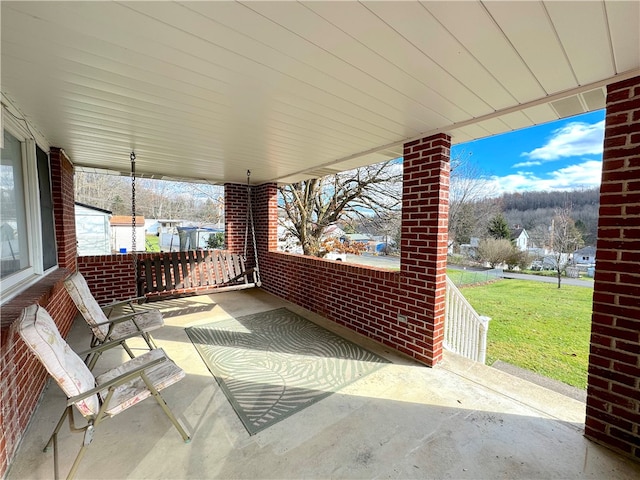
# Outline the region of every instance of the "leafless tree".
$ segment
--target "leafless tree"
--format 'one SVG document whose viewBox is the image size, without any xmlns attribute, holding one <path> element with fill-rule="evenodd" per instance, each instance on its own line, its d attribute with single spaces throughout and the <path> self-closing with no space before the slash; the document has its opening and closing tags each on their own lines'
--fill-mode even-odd
<svg viewBox="0 0 640 480">
<path fill-rule="evenodd" d="M 583 246 L 582 236 L 576 227 L 571 215 L 571 207 L 568 206 L 563 208 L 559 208 L 555 210 L 555 215 L 552 221 L 550 232 L 550 246 L 553 252 L 554 268 L 557 275 L 557 281 L 558 289 L 561 288 L 561 282 L 562 274 L 566 267 L 569 261 L 569 255 L 577 249 Z"/>
<path fill-rule="evenodd" d="M 398 161 L 393 160 L 320 178 L 307 180 L 279 187 L 281 198 L 280 208 L 284 211 L 282 224 L 288 232 L 297 239 L 306 255 L 323 256 L 321 241 L 325 229 L 339 221 L 347 221 L 377 214 L 382 217 L 400 206 L 402 191 L 402 167 Z"/>
<path fill-rule="evenodd" d="M 468 243 L 471 236 L 479 236 L 494 215 L 499 211 L 499 205 L 495 202 L 485 200 L 497 195 L 491 181 L 478 165 L 471 161 L 471 155 L 463 152 L 451 160 L 449 203 L 449 247 L 456 243 Z"/>
</svg>

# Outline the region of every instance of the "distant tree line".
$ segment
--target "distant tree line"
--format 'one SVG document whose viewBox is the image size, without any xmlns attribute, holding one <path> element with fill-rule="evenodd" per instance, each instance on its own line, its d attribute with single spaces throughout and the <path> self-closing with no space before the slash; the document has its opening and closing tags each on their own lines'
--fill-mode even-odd
<svg viewBox="0 0 640 480">
<path fill-rule="evenodd" d="M 597 229 L 599 205 L 599 187 L 589 189 L 569 191 L 553 191 L 549 192 L 539 191 L 505 194 L 496 201 L 500 206 L 505 218 L 510 225 L 519 225 L 526 229 L 535 242 L 539 243 L 540 231 L 549 228 L 557 209 L 569 208 L 573 219 L 585 245 L 595 245 L 597 234 Z"/>
<path fill-rule="evenodd" d="M 187 220 L 200 223 L 214 224 L 223 221 L 224 215 L 223 187 L 219 186 L 203 184 L 165 181 L 140 178 L 136 180 L 135 198 L 136 202 L 136 214 L 149 218 Z M 75 201 L 98 208 L 111 211 L 113 215 L 131 215 L 132 207 L 132 197 L 131 178 L 114 175 L 79 172 L 75 173 Z"/>
</svg>

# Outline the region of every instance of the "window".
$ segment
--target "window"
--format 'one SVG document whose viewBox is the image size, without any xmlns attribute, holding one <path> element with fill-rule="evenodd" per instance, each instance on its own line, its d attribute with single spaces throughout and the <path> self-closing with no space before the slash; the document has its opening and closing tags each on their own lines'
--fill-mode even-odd
<svg viewBox="0 0 640 480">
<path fill-rule="evenodd" d="M 49 161 L 47 153 L 32 138 L 31 132 L 23 123 L 3 113 L 3 139 L 0 166 L 0 286 L 2 293 L 2 303 L 18 291 L 21 287 L 33 281 L 50 269 L 57 265 L 57 257 Z"/>
<path fill-rule="evenodd" d="M 1 156 L 0 184 L 1 192 L 0 217 L 0 237 L 2 241 L 0 271 L 0 278 L 4 279 L 9 276 L 23 270 L 29 266 L 29 253 L 27 243 L 27 228 L 25 200 L 23 187 L 24 183 L 22 142 L 5 130 L 4 135 L 4 145 Z"/>
</svg>

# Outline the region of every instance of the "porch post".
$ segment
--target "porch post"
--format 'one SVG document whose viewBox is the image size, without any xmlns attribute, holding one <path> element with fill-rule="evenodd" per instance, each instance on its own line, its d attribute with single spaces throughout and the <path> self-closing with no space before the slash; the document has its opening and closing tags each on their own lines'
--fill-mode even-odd
<svg viewBox="0 0 640 480">
<path fill-rule="evenodd" d="M 50 161 L 53 203 L 55 219 L 56 239 L 58 254 L 58 265 L 72 271 L 76 269 L 77 246 L 75 220 L 74 187 L 74 172 L 72 163 L 61 148 L 51 147 L 50 152 Z"/>
<path fill-rule="evenodd" d="M 404 144 L 402 221 L 401 234 L 401 293 L 404 305 L 399 312 L 398 327 L 404 328 L 405 315 L 407 332 L 413 356 L 430 366 L 437 364 L 442 358 L 442 346 L 444 334 L 448 216 L 449 204 L 450 135 L 440 134 Z"/>
<path fill-rule="evenodd" d="M 252 210 L 258 253 L 262 257 L 267 251 L 277 250 L 277 188 L 276 184 L 269 183 L 252 187 Z M 228 250 L 233 253 L 244 254 L 245 237 L 247 224 L 247 214 L 248 202 L 246 184 L 224 184 L 225 192 L 225 236 Z M 253 259 L 253 245 L 251 235 L 251 230 L 249 228 L 247 242 L 247 257 L 251 264 Z"/>
<path fill-rule="evenodd" d="M 246 184 L 225 183 L 224 185 L 225 211 L 225 241 L 228 249 L 231 253 L 242 254 L 244 251 L 244 239 L 246 228 L 247 204 L 247 188 Z"/>
<path fill-rule="evenodd" d="M 606 117 L 595 276 L 585 435 L 596 442 L 601 443 L 635 459 L 640 459 L 640 331 L 640 197 L 640 76 L 608 86 Z"/>
<path fill-rule="evenodd" d="M 253 215 L 258 253 L 260 263 L 268 251 L 277 251 L 277 228 L 278 224 L 277 195 L 278 192 L 276 183 L 267 183 L 252 188 L 252 197 Z"/>
</svg>

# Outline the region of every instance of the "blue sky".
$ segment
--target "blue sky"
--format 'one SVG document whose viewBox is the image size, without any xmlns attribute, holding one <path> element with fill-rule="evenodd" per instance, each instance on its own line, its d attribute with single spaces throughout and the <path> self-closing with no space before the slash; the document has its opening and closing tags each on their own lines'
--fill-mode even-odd
<svg viewBox="0 0 640 480">
<path fill-rule="evenodd" d="M 452 146 L 452 157 L 471 154 L 471 158 L 491 180 L 493 195 L 509 192 L 518 192 L 538 190 L 569 190 L 595 187 L 600 185 L 605 110 L 593 112 L 521 130 L 458 145 Z"/>
</svg>

